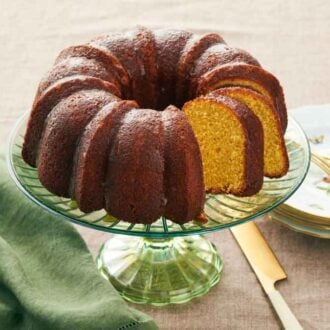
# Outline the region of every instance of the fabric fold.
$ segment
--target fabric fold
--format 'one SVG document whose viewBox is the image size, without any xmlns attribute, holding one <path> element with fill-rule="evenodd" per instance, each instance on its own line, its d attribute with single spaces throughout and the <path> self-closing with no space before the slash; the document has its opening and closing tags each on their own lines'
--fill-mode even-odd
<svg viewBox="0 0 330 330">
<path fill-rule="evenodd" d="M 8 173 L 2 152 L 0 159 L 0 329 L 129 329 L 157 329 L 156 325 L 150 317 L 128 306 L 110 284 L 100 276 L 93 260 L 83 240 L 73 226 L 52 215 L 26 198 L 15 186 Z"/>
</svg>

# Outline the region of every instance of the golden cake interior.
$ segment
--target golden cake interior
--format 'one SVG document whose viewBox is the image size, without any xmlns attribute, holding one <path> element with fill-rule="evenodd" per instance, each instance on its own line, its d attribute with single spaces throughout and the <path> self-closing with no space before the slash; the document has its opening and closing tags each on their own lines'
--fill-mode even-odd
<svg viewBox="0 0 330 330">
<path fill-rule="evenodd" d="M 271 104 L 255 93 L 248 90 L 245 91 L 241 88 L 227 88 L 222 89 L 222 93 L 231 97 L 245 104 L 260 120 L 264 131 L 264 175 L 270 177 L 279 177 L 284 175 L 288 169 L 288 158 L 278 116 Z"/>
<path fill-rule="evenodd" d="M 189 121 L 192 126 L 200 147 L 202 158 L 205 189 L 208 192 L 239 192 L 244 184 L 244 165 L 245 161 L 244 157 L 245 139 L 243 126 L 238 119 L 230 109 L 223 105 L 211 100 L 202 99 L 198 99 L 185 104 L 184 109 Z"/>
</svg>

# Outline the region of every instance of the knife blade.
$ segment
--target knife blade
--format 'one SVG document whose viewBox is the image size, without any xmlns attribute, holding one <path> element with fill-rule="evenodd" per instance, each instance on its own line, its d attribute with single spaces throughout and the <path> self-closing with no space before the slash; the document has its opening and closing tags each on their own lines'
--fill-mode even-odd
<svg viewBox="0 0 330 330">
<path fill-rule="evenodd" d="M 288 306 L 280 293 L 275 287 L 276 282 L 287 278 L 286 274 L 275 255 L 255 223 L 251 221 L 244 224 L 232 227 L 231 231 L 257 277 L 263 288 L 270 300 L 282 324 L 285 329 L 294 330 L 303 329 L 299 322 L 294 315 Z"/>
</svg>

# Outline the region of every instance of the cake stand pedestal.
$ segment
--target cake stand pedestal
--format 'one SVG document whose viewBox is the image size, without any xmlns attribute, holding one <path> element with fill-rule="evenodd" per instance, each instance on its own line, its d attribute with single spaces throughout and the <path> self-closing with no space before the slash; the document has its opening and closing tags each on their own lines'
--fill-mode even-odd
<svg viewBox="0 0 330 330">
<path fill-rule="evenodd" d="M 97 259 L 97 265 L 103 275 L 109 280 L 125 299 L 137 303 L 146 303 L 156 305 L 162 305 L 172 303 L 182 303 L 204 294 L 219 281 L 222 268 L 222 262 L 213 244 L 203 237 L 198 235 L 183 237 L 154 239 L 116 235 L 104 244 Z"/>
<path fill-rule="evenodd" d="M 159 306 L 187 302 L 196 297 L 204 295 L 219 281 L 223 263 L 214 245 L 201 235 L 207 233 L 231 227 L 253 219 L 271 210 L 282 203 L 294 193 L 306 176 L 310 161 L 310 152 L 307 138 L 297 123 L 290 117 L 285 138 L 290 162 L 290 168 L 287 176 L 277 179 L 265 179 L 262 190 L 254 196 L 242 198 L 229 195 L 207 195 L 204 210 L 208 222 L 192 221 L 183 225 L 176 224 L 165 218 L 160 219 L 151 225 L 133 224 L 109 217 L 103 210 L 86 214 L 81 212 L 74 201 L 53 195 L 42 186 L 38 178 L 37 170 L 26 164 L 21 157 L 21 151 L 26 124 L 27 116 L 23 116 L 17 123 L 11 135 L 8 152 L 8 166 L 12 177 L 21 191 L 33 201 L 50 212 L 66 220 L 95 229 L 117 234 L 103 245 L 97 258 L 97 264 L 100 271 L 114 286 L 124 298 L 132 302 L 150 304 Z"/>
</svg>

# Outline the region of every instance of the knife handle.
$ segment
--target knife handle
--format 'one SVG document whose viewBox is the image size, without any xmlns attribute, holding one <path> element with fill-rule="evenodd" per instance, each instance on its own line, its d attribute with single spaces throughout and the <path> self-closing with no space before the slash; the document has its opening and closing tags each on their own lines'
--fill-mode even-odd
<svg viewBox="0 0 330 330">
<path fill-rule="evenodd" d="M 282 296 L 279 291 L 275 290 L 274 290 L 270 292 L 269 291 L 268 296 L 276 312 L 279 317 L 284 329 L 289 330 L 303 330 L 303 329 L 299 322 L 294 315 L 287 304 Z"/>
</svg>

